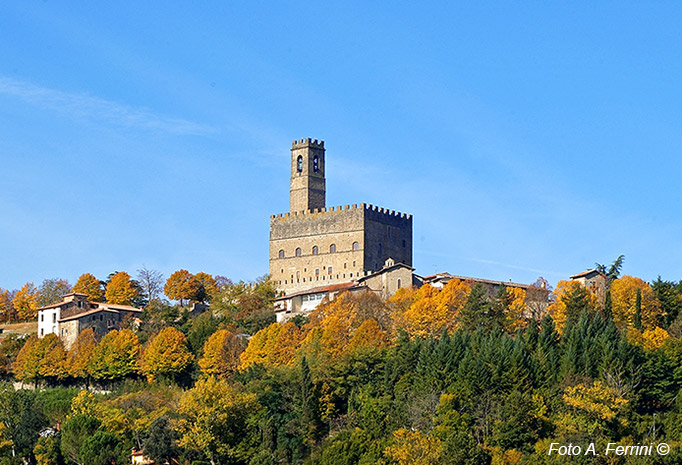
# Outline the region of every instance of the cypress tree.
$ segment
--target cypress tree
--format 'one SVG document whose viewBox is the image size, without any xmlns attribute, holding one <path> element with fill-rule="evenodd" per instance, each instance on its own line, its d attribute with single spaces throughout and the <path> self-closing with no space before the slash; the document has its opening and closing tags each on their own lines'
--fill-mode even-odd
<svg viewBox="0 0 682 465">
<path fill-rule="evenodd" d="M 637 330 L 642 331 L 642 302 L 641 289 L 637 289 L 635 305 L 634 325 Z"/>
<path fill-rule="evenodd" d="M 612 297 L 610 289 L 608 289 L 607 292 L 605 299 L 603 314 L 605 322 L 606 321 L 612 321 L 613 316 L 612 315 Z"/>
</svg>

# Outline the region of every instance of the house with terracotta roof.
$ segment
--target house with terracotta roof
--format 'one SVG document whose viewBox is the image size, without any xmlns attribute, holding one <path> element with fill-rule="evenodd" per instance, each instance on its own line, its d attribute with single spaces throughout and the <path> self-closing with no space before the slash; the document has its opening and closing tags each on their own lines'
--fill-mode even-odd
<svg viewBox="0 0 682 465">
<path fill-rule="evenodd" d="M 63 295 L 63 301 L 58 303 L 38 308 L 38 336 L 42 338 L 46 335 L 52 333 L 60 337 L 67 349 L 72 345 L 81 331 L 92 328 L 98 335 L 102 336 L 110 331 L 121 327 L 121 323 L 127 319 L 135 319 L 141 316 L 142 310 L 133 306 L 87 301 L 87 295 L 75 293 Z"/>
</svg>

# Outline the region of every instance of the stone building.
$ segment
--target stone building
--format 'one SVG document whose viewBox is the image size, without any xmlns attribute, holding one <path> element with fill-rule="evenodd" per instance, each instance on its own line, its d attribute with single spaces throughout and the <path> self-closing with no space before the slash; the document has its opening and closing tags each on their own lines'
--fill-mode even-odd
<svg viewBox="0 0 682 465">
<path fill-rule="evenodd" d="M 139 318 L 143 310 L 131 306 L 87 301 L 87 295 L 75 293 L 71 293 L 63 296 L 62 302 L 38 308 L 38 336 L 42 338 L 49 333 L 53 333 L 59 336 L 67 349 L 72 345 L 81 331 L 92 328 L 100 337 L 114 329 L 119 329 L 125 318 Z"/>
<path fill-rule="evenodd" d="M 269 250 L 270 277 L 276 284 L 279 292 L 285 295 L 336 284 L 352 282 L 381 270 L 388 259 L 411 268 L 412 262 L 412 215 L 406 214 L 363 203 L 336 207 L 326 207 L 325 156 L 324 142 L 308 138 L 294 141 L 291 148 L 290 212 L 271 216 Z"/>
</svg>

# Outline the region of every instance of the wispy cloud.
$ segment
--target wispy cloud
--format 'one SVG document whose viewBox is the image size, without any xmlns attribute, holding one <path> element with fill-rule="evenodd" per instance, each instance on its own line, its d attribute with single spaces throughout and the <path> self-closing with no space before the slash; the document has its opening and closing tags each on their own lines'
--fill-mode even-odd
<svg viewBox="0 0 682 465">
<path fill-rule="evenodd" d="M 74 118 L 85 119 L 89 121 L 102 121 L 119 126 L 160 131 L 180 135 L 200 135 L 215 132 L 215 128 L 183 119 L 170 117 L 158 114 L 144 108 L 134 107 L 86 94 L 72 93 L 38 86 L 6 77 L 0 77 L 0 94 L 16 97 L 30 104 L 67 115 Z"/>
</svg>

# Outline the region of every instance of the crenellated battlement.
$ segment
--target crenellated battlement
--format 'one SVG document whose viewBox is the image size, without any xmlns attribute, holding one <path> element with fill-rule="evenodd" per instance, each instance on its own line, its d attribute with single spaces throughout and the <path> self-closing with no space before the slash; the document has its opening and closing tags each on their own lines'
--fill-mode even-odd
<svg viewBox="0 0 682 465">
<path fill-rule="evenodd" d="M 359 204 L 345 205 L 290 212 L 282 213 L 271 215 L 271 219 L 279 219 L 293 217 L 303 217 L 313 215 L 344 212 L 344 211 L 361 210 L 365 210 L 377 215 L 381 215 L 409 220 L 413 217 L 410 214 L 399 212 L 370 204 L 361 203 Z"/>
<path fill-rule="evenodd" d="M 294 140 L 292 143 L 292 149 L 296 149 L 300 148 L 309 147 L 324 148 L 324 141 L 310 138 L 304 138 L 306 139 Z"/>
</svg>

